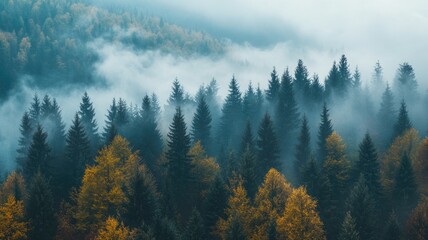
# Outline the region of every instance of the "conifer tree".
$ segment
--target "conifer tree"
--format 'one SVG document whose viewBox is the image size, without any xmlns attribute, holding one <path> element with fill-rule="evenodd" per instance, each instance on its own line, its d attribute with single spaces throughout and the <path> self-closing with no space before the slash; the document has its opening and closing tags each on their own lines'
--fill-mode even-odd
<svg viewBox="0 0 428 240">
<path fill-rule="evenodd" d="M 267 173 L 270 168 L 274 168 L 281 171 L 282 164 L 279 160 L 279 149 L 276 134 L 274 128 L 273 123 L 269 115 L 266 113 L 259 127 L 258 133 L 257 146 L 257 156 L 258 160 L 256 165 L 259 170 L 261 175 L 263 176 Z"/>
<path fill-rule="evenodd" d="M 210 152 L 211 146 L 211 126 L 212 118 L 207 104 L 204 97 L 200 97 L 197 108 L 192 121 L 192 139 L 195 144 L 199 140 L 203 148 Z"/>
<path fill-rule="evenodd" d="M 408 219 L 407 218 L 406 235 L 407 239 L 413 239 L 418 240 L 427 239 L 428 237 L 428 203 L 427 201 L 428 199 L 424 198 L 419 203 L 416 207 L 412 212 Z"/>
<path fill-rule="evenodd" d="M 333 127 L 331 121 L 329 117 L 329 111 L 327 108 L 327 106 L 325 102 L 323 108 L 321 115 L 321 121 L 318 132 L 318 159 L 322 164 L 325 160 L 327 153 L 326 144 L 326 140 L 333 132 Z"/>
<path fill-rule="evenodd" d="M 350 212 L 348 211 L 345 216 L 344 220 L 342 224 L 341 230 L 339 236 L 339 240 L 359 240 L 360 238 L 359 233 L 357 229 L 355 221 L 352 217 Z"/>
<path fill-rule="evenodd" d="M 302 185 L 303 179 L 302 175 L 304 167 L 308 164 L 311 155 L 310 142 L 310 135 L 309 128 L 306 116 L 303 116 L 303 119 L 301 127 L 300 134 L 298 140 L 298 144 L 296 145 L 296 149 L 294 165 L 297 183 Z"/>
<path fill-rule="evenodd" d="M 192 208 L 189 204 L 187 193 L 189 193 L 188 185 L 192 182 L 191 165 L 191 159 L 188 153 L 190 149 L 190 137 L 187 132 L 186 124 L 180 107 L 178 107 L 175 114 L 172 122 L 169 128 L 168 139 L 168 150 L 166 154 L 168 161 L 168 182 L 170 185 L 171 193 L 177 208 L 180 214 L 188 213 Z M 182 215 L 182 217 L 188 217 L 183 215 Z"/>
<path fill-rule="evenodd" d="M 33 98 L 33 100 L 30 107 L 29 114 L 31 121 L 32 126 L 36 126 L 40 123 L 41 113 L 41 104 L 37 94 L 35 94 Z"/>
<path fill-rule="evenodd" d="M 38 125 L 36 131 L 33 136 L 31 144 L 28 151 L 28 155 L 23 166 L 23 175 L 26 180 L 31 180 L 34 174 L 39 171 L 43 174 L 49 175 L 50 171 L 49 167 L 50 159 L 50 148 L 47 142 L 47 134 L 45 133 L 40 125 Z"/>
<path fill-rule="evenodd" d="M 388 83 L 382 95 L 381 103 L 379 111 L 377 115 L 377 120 L 376 124 L 378 131 L 379 141 L 381 148 L 386 148 L 390 143 L 393 136 L 393 129 L 395 121 L 396 116 L 394 104 L 394 97 L 389 85 Z"/>
<path fill-rule="evenodd" d="M 377 61 L 374 67 L 374 70 L 372 76 L 372 82 L 375 89 L 379 89 L 384 86 L 383 79 L 383 69 L 379 61 Z"/>
<path fill-rule="evenodd" d="M 247 149 L 247 148 L 254 153 L 255 152 L 254 139 L 252 131 L 251 123 L 248 121 L 247 120 L 246 126 L 244 132 L 242 136 L 240 148 L 240 154 L 243 154 Z"/>
<path fill-rule="evenodd" d="M 417 90 L 418 85 L 412 65 L 406 62 L 400 64 L 395 78 L 395 89 L 399 97 L 402 98 L 407 101 L 412 102 L 417 96 L 418 95 Z"/>
<path fill-rule="evenodd" d="M 94 157 L 100 145 L 100 137 L 98 133 L 98 126 L 97 122 L 95 118 L 95 110 L 91 101 L 86 91 L 82 97 L 82 100 L 80 106 L 79 114 L 82 124 L 82 125 L 90 143 L 91 156 Z"/>
<path fill-rule="evenodd" d="M 85 170 L 86 165 L 90 164 L 90 144 L 85 131 L 84 127 L 78 114 L 76 113 L 75 117 L 69 130 L 67 136 L 66 143 L 66 159 L 63 170 L 63 176 L 65 179 L 61 180 L 65 186 L 66 193 L 71 187 L 77 187 L 79 186 Z"/>
<path fill-rule="evenodd" d="M 168 99 L 168 104 L 173 107 L 177 107 L 181 106 L 184 102 L 185 99 L 184 92 L 183 88 L 177 78 L 173 81 L 172 91 Z"/>
<path fill-rule="evenodd" d="M 271 77 L 268 83 L 268 88 L 266 91 L 266 98 L 270 104 L 271 104 L 275 105 L 278 99 L 278 95 L 280 90 L 280 83 L 278 75 L 276 71 L 275 67 L 274 67 L 271 73 Z"/>
<path fill-rule="evenodd" d="M 29 220 L 30 218 L 30 224 L 31 228 L 29 234 L 29 239 L 41 240 L 52 239 L 55 229 L 55 217 L 53 197 L 48 183 L 43 175 L 38 171 L 34 176 L 31 183 L 26 204 L 26 215 Z"/>
<path fill-rule="evenodd" d="M 305 186 L 309 195 L 316 198 L 317 199 L 319 199 L 320 183 L 320 171 L 318 166 L 317 163 L 313 157 L 311 157 L 311 158 L 304 167 L 302 173 L 302 180 L 301 184 Z"/>
<path fill-rule="evenodd" d="M 314 107 L 318 108 L 319 105 L 323 102 L 324 94 L 324 89 L 319 80 L 319 76 L 316 74 L 314 74 L 312 78 L 312 81 L 310 87 L 310 97 L 312 105 L 312 107 Z"/>
<path fill-rule="evenodd" d="M 102 135 L 103 139 L 105 145 L 109 145 L 113 139 L 116 134 L 117 134 L 116 121 L 117 110 L 117 106 L 115 98 L 114 97 L 112 103 L 110 106 L 108 112 L 106 116 L 107 118 L 105 122 L 105 124 L 104 131 Z"/>
<path fill-rule="evenodd" d="M 260 180 L 260 176 L 257 176 L 256 161 L 254 153 L 250 148 L 248 145 L 245 151 L 242 155 L 240 161 L 240 174 L 242 178 L 244 187 L 247 192 L 250 199 L 253 199 L 257 190 L 258 185 L 256 184 L 261 181 Z"/>
<path fill-rule="evenodd" d="M 306 67 L 301 59 L 299 59 L 298 62 L 297 66 L 294 73 L 294 77 L 293 86 L 295 90 L 296 95 L 296 99 L 297 97 L 299 103 L 301 103 L 305 105 L 307 105 L 307 99 L 309 91 L 310 83 L 308 71 Z"/>
<path fill-rule="evenodd" d="M 224 240 L 248 240 L 249 238 L 245 233 L 242 221 L 238 218 L 237 217 L 233 217 L 230 223 L 227 228 L 224 236 L 223 237 Z"/>
<path fill-rule="evenodd" d="M 126 101 L 121 98 L 119 98 L 119 100 L 117 104 L 117 111 L 115 121 L 115 126 L 119 134 L 123 135 L 121 136 L 126 136 L 129 134 L 128 131 L 127 125 L 130 121 L 131 116 L 130 115 L 126 102 Z"/>
<path fill-rule="evenodd" d="M 401 233 L 400 226 L 399 226 L 397 218 L 394 212 L 392 212 L 387 222 L 385 230 L 383 234 L 382 240 L 400 240 L 402 235 Z"/>
<path fill-rule="evenodd" d="M 299 125 L 299 116 L 297 104 L 295 99 L 294 94 L 292 83 L 292 79 L 287 68 L 282 77 L 281 82 L 278 105 L 277 104 L 275 115 L 276 126 L 278 130 L 278 136 L 281 136 L 280 140 L 281 144 L 282 150 L 285 153 L 291 152 L 292 147 L 295 141 L 295 137 L 294 135 Z"/>
<path fill-rule="evenodd" d="M 185 239 L 192 240 L 203 240 L 207 239 L 206 228 L 205 228 L 203 220 L 199 212 L 195 209 L 193 209 L 191 216 L 187 224 L 186 230 L 185 233 Z"/>
<path fill-rule="evenodd" d="M 377 154 L 376 149 L 370 136 L 367 132 L 365 136 L 359 147 L 359 156 L 358 160 L 356 164 L 356 174 L 360 175 L 361 174 L 363 175 L 366 182 L 369 193 L 372 197 L 377 207 L 380 207 L 381 202 L 382 198 L 383 192 L 380 180 L 380 168 Z"/>
<path fill-rule="evenodd" d="M 30 115 L 26 112 L 25 112 L 22 118 L 20 126 L 20 131 L 21 135 L 18 142 L 18 147 L 17 151 L 18 155 L 16 160 L 19 168 L 21 170 L 23 169 L 25 160 L 28 154 L 28 150 L 31 144 L 32 137 L 33 133 L 33 127 L 31 122 Z"/>
<path fill-rule="evenodd" d="M 413 170 L 412 165 L 409 158 L 407 153 L 405 153 L 402 158 L 398 169 L 396 175 L 395 179 L 395 183 L 393 187 L 393 193 L 392 191 L 394 204 L 397 210 L 397 213 L 400 219 L 404 219 L 406 215 L 409 211 L 415 207 L 418 200 L 418 195 L 417 186 Z"/>
<path fill-rule="evenodd" d="M 339 63 L 338 67 L 340 78 L 340 86 L 339 90 L 341 95 L 344 96 L 347 94 L 351 86 L 352 82 L 352 77 L 349 69 L 349 65 L 347 59 L 345 55 L 342 55 L 340 60 Z"/>
<path fill-rule="evenodd" d="M 238 137 L 242 130 L 240 127 L 242 122 L 242 102 L 241 93 L 239 89 L 237 81 L 234 76 L 230 82 L 229 87 L 229 93 L 226 98 L 222 110 L 222 115 L 220 121 L 219 137 L 220 143 L 228 149 L 236 150 L 239 145 L 239 137 Z"/>
<path fill-rule="evenodd" d="M 376 222 L 375 207 L 374 202 L 369 192 L 364 175 L 361 175 L 358 181 L 352 190 L 349 197 L 347 201 L 347 208 L 353 217 L 355 221 L 357 231 L 361 239 L 366 239 L 368 240 L 373 239 L 377 239 L 377 235 L 376 228 L 377 230 Z"/>
<path fill-rule="evenodd" d="M 402 135 L 405 132 L 411 128 L 412 128 L 412 124 L 409 119 L 407 109 L 406 102 L 405 104 L 404 99 L 401 103 L 401 104 L 397 120 L 396 121 L 394 127 L 394 131 L 393 140 L 397 137 Z"/>
<path fill-rule="evenodd" d="M 358 65 L 355 69 L 353 76 L 353 80 L 352 85 L 354 89 L 361 89 L 361 84 L 362 86 L 361 79 L 361 74 L 358 68 Z"/>
<path fill-rule="evenodd" d="M 326 97 L 332 98 L 330 97 L 334 96 L 342 96 L 341 89 L 341 77 L 335 61 L 325 81 L 325 91 Z"/>
<path fill-rule="evenodd" d="M 252 127 L 256 127 L 253 125 L 258 122 L 260 107 L 257 103 L 257 97 L 256 93 L 253 88 L 251 82 L 250 83 L 247 90 L 244 95 L 243 100 L 243 110 L 244 118 L 246 121 L 250 121 L 250 123 L 253 123 Z"/>
<path fill-rule="evenodd" d="M 217 176 L 210 189 L 204 201 L 203 206 L 203 218 L 208 232 L 213 234 L 216 223 L 219 219 L 225 217 L 224 212 L 227 205 L 227 198 L 228 198 L 224 183 L 221 178 Z"/>
</svg>

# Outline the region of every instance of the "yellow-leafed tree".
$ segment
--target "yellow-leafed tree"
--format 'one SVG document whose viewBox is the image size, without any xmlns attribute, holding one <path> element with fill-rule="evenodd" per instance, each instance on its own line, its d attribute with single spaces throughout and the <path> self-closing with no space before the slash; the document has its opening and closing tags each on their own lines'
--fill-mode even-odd
<svg viewBox="0 0 428 240">
<path fill-rule="evenodd" d="M 130 240 L 135 239 L 135 236 L 132 231 L 131 231 L 126 227 L 122 225 L 124 224 L 119 223 L 115 218 L 109 217 L 105 222 L 104 226 L 98 231 L 98 236 L 94 239 L 99 240 Z"/>
<path fill-rule="evenodd" d="M 138 153 L 132 153 L 130 149 L 129 144 L 123 137 L 116 136 L 110 145 L 100 151 L 99 155 L 97 156 L 95 165 L 86 169 L 83 179 L 81 188 L 77 198 L 77 211 L 76 215 L 77 225 L 80 230 L 85 231 L 92 229 L 98 229 L 103 222 L 110 216 L 114 216 L 123 212 L 124 206 L 128 200 L 124 191 L 126 189 L 127 181 L 131 176 L 135 172 L 130 170 L 135 167 L 138 162 Z"/>
<path fill-rule="evenodd" d="M 292 187 L 286 180 L 284 176 L 274 168 L 272 168 L 267 173 L 264 180 L 257 193 L 255 199 L 255 206 L 256 204 L 254 222 L 255 227 L 251 235 L 251 239 L 256 239 L 260 240 L 269 239 L 269 234 L 276 230 L 270 228 L 275 225 L 279 217 L 283 215 L 284 213 L 286 202 L 292 191 Z"/>
<path fill-rule="evenodd" d="M 220 219 L 217 224 L 218 233 L 222 239 L 227 239 L 227 236 L 237 221 L 241 225 L 243 233 L 248 238 L 251 234 L 252 229 L 251 228 L 253 220 L 254 210 L 250 203 L 250 201 L 244 188 L 242 184 L 242 180 L 239 180 L 233 188 L 230 198 L 228 200 L 228 205 L 225 211 L 226 219 Z"/>
<path fill-rule="evenodd" d="M 17 201 L 25 199 L 26 192 L 25 187 L 25 183 L 24 179 L 22 175 L 16 172 L 12 172 L 7 178 L 5 182 L 3 184 L 1 188 L 1 192 L 0 197 L 1 195 L 0 203 L 5 202 L 7 201 L 9 196 L 12 195 Z"/>
<path fill-rule="evenodd" d="M 24 205 L 22 201 L 16 201 L 13 195 L 9 195 L 9 196 L 6 202 L 0 206 L 0 239 L 9 240 L 16 240 L 27 239 L 28 225 L 24 218 Z"/>
<path fill-rule="evenodd" d="M 425 195 L 428 195 L 428 138 L 427 136 L 421 143 L 419 148 L 417 157 L 412 165 L 415 171 L 415 172 L 417 183 L 419 187 L 420 192 Z"/>
<path fill-rule="evenodd" d="M 277 228 L 280 239 L 295 240 L 309 239 L 314 240 L 324 240 L 326 239 L 323 228 L 323 224 L 316 210 L 317 203 L 306 193 L 306 189 L 303 187 L 299 187 L 298 189 L 294 189 L 287 201 L 284 214 L 277 222 Z"/>
<path fill-rule="evenodd" d="M 392 191 L 392 187 L 394 186 L 394 180 L 396 177 L 397 171 L 400 165 L 402 157 L 406 153 L 410 159 L 413 166 L 414 171 L 417 172 L 415 161 L 416 157 L 417 159 L 419 145 L 421 144 L 421 140 L 418 132 L 414 129 L 410 129 L 401 136 L 397 137 L 391 145 L 387 151 L 382 161 L 381 166 L 381 171 L 382 183 L 388 192 Z"/>
</svg>

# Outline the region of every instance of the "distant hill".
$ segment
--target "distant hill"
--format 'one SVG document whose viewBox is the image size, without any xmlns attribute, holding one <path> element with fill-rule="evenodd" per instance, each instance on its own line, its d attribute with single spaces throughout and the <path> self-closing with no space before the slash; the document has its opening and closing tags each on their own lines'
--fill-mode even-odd
<svg viewBox="0 0 428 240">
<path fill-rule="evenodd" d="M 111 10 L 90 5 L 78 0 L 6 0 L 0 2 L 0 101 L 6 99 L 11 91 L 17 84 L 19 77 L 25 74 L 34 76 L 36 80 L 32 83 L 40 87 L 51 87 L 80 84 L 89 85 L 95 83 L 91 68 L 97 57 L 87 45 L 96 39 L 101 38 L 107 41 L 118 42 L 139 50 L 158 50 L 165 53 L 178 54 L 183 56 L 217 54 L 223 52 L 223 45 L 221 41 L 217 40 L 202 32 L 192 31 L 164 21 L 159 17 L 145 16 L 137 11 Z"/>
</svg>

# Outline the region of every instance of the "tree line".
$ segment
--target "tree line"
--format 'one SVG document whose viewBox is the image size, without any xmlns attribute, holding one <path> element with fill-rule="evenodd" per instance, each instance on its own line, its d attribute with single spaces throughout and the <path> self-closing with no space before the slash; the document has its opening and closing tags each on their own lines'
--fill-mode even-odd
<svg viewBox="0 0 428 240">
<path fill-rule="evenodd" d="M 4 179 L 0 189 L 0 239 L 7 239 L 426 239 L 428 202 L 425 195 L 428 191 L 427 171 L 428 167 L 428 138 L 422 139 L 406 107 L 425 103 L 417 90 L 418 86 L 412 65 L 406 63 L 400 64 L 393 86 L 383 80 L 382 67 L 377 62 L 369 87 L 363 88 L 358 68 L 352 73 L 344 54 L 338 64 L 334 63 L 323 85 L 316 74 L 311 78 L 303 61 L 299 60 L 293 75 L 287 67 L 280 77 L 275 68 L 271 72 L 267 89 L 263 90 L 250 84 L 242 94 L 236 76 L 230 80 L 228 93 L 221 106 L 217 92 L 218 88 L 215 80 L 201 87 L 194 97 L 187 93 L 177 78 L 174 82 L 166 105 L 162 109 L 155 94 L 143 96 L 141 106 L 129 105 L 123 98 L 113 99 L 107 113 L 103 129 L 99 129 L 92 101 L 87 93 L 83 94 L 79 108 L 67 130 L 62 119 L 61 108 L 55 99 L 46 94 L 42 99 L 35 95 L 29 108 L 22 116 L 16 170 Z M 332 117 L 336 109 L 342 109 L 349 106 L 349 117 L 336 120 Z M 374 98 L 380 98 L 379 108 L 373 109 Z M 362 132 L 353 125 L 359 121 L 365 128 Z M 168 129 L 164 131 L 160 125 L 168 121 Z M 425 119 L 413 119 L 421 123 Z"/>
</svg>

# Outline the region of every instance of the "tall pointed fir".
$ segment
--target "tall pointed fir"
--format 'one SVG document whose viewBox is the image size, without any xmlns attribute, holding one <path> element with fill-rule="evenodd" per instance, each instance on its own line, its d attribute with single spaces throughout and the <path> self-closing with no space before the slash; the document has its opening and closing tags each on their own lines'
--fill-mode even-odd
<svg viewBox="0 0 428 240">
<path fill-rule="evenodd" d="M 412 166 L 411 161 L 407 153 L 405 153 L 402 158 L 398 169 L 396 174 L 395 181 L 392 192 L 393 203 L 396 210 L 399 221 L 404 221 L 410 212 L 416 205 L 418 201 L 418 193 L 417 186 L 414 173 Z"/>
<path fill-rule="evenodd" d="M 202 213 L 203 217 L 207 230 L 211 235 L 215 235 L 215 230 L 217 221 L 221 218 L 225 217 L 224 211 L 227 205 L 228 194 L 225 188 L 225 185 L 223 181 L 220 176 L 217 176 L 208 192 L 203 204 L 203 209 Z"/>
<path fill-rule="evenodd" d="M 294 78 L 293 85 L 298 102 L 303 106 L 307 106 L 308 103 L 307 100 L 309 92 L 310 83 L 308 71 L 306 67 L 301 59 L 299 59 L 298 62 L 297 66 L 294 73 Z"/>
<path fill-rule="evenodd" d="M 347 59 L 345 55 L 342 55 L 338 65 L 339 74 L 340 78 L 340 85 L 339 92 L 341 96 L 346 96 L 346 95 L 349 91 L 349 90 L 352 85 L 352 77 L 351 73 L 349 69 L 349 65 Z"/>
<path fill-rule="evenodd" d="M 337 67 L 336 62 L 334 62 L 332 67 L 325 81 L 325 93 L 326 97 L 331 99 L 334 96 L 342 96 L 341 88 L 340 75 L 339 71 Z"/>
<path fill-rule="evenodd" d="M 95 118 L 95 110 L 92 103 L 90 98 L 87 93 L 86 91 L 82 97 L 82 100 L 80 104 L 79 114 L 82 126 L 83 126 L 84 130 L 87 135 L 90 145 L 91 157 L 95 157 L 97 151 L 100 146 L 100 137 L 98 133 L 98 126 L 97 122 Z"/>
<path fill-rule="evenodd" d="M 377 224 L 375 212 L 375 207 L 374 202 L 369 192 L 365 179 L 363 175 L 361 175 L 358 181 L 350 193 L 350 195 L 347 201 L 347 208 L 355 220 L 357 230 L 359 234 L 361 239 L 368 239 L 366 240 L 374 239 L 378 239 L 378 232 L 375 230 L 379 228 Z"/>
<path fill-rule="evenodd" d="M 251 151 L 255 152 L 254 139 L 252 131 L 252 129 L 250 121 L 247 121 L 245 129 L 242 135 L 240 149 L 239 153 L 242 154 L 249 148 Z"/>
<path fill-rule="evenodd" d="M 243 110 L 244 118 L 246 121 L 250 121 L 251 124 L 252 122 L 252 127 L 254 128 L 258 122 L 260 117 L 259 114 L 261 109 L 260 108 L 257 103 L 257 97 L 256 93 L 253 88 L 252 84 L 250 83 L 247 90 L 244 95 L 243 100 Z"/>
<path fill-rule="evenodd" d="M 377 137 L 379 144 L 382 149 L 386 149 L 391 142 L 393 135 L 393 127 L 395 122 L 396 114 L 395 110 L 394 97 L 390 87 L 388 83 L 382 95 L 382 97 L 379 111 L 377 115 L 376 128 L 378 131 Z"/>
<path fill-rule="evenodd" d="M 274 168 L 281 172 L 282 165 L 279 159 L 279 152 L 280 152 L 276 135 L 274 128 L 273 123 L 269 115 L 266 113 L 260 125 L 258 130 L 257 149 L 257 162 L 256 166 L 261 176 L 263 176 L 268 172 L 270 168 Z"/>
<path fill-rule="evenodd" d="M 143 160 L 152 171 L 154 168 L 155 161 L 159 158 L 162 153 L 163 147 L 163 142 L 161 134 L 158 128 L 158 122 L 157 118 L 158 114 L 155 106 L 155 102 L 146 95 L 143 99 L 141 115 L 142 124 L 141 125 L 141 136 L 139 148 L 143 157 Z"/>
<path fill-rule="evenodd" d="M 280 140 L 281 148 L 282 152 L 291 157 L 291 150 L 294 145 L 295 137 L 294 135 L 299 125 L 299 116 L 297 104 L 295 100 L 292 82 L 292 79 L 287 68 L 282 76 L 281 81 L 281 86 L 279 94 L 279 99 L 277 107 L 275 113 L 275 117 L 276 127 L 278 131 L 278 136 L 281 136 Z"/>
<path fill-rule="evenodd" d="M 345 215 L 339 235 L 339 240 L 359 240 L 360 238 L 356 225 L 354 218 L 351 215 L 349 211 L 345 214 Z"/>
<path fill-rule="evenodd" d="M 310 135 L 309 128 L 306 116 L 304 115 L 298 140 L 298 144 L 296 145 L 295 158 L 294 165 L 296 180 L 299 185 L 304 183 L 303 182 L 303 178 L 302 174 L 304 169 L 307 165 L 310 159 L 311 154 L 310 141 Z"/>
<path fill-rule="evenodd" d="M 210 153 L 211 151 L 211 125 L 212 119 L 210 111 L 205 99 L 206 98 L 202 96 L 199 100 L 197 108 L 192 121 L 192 128 L 191 133 L 193 142 L 195 143 L 199 141 L 205 150 Z"/>
<path fill-rule="evenodd" d="M 64 170 L 62 174 L 63 178 L 62 182 L 64 186 L 65 193 L 67 193 L 69 189 L 73 187 L 77 188 L 79 186 L 85 171 L 86 165 L 90 164 L 90 144 L 85 131 L 84 127 L 78 114 L 76 113 L 75 117 L 69 130 L 67 134 L 66 141 L 66 160 L 62 170 Z"/>
<path fill-rule="evenodd" d="M 383 69 L 379 61 L 377 61 L 374 67 L 374 68 L 372 76 L 372 85 L 374 86 L 375 90 L 379 91 L 384 85 L 383 78 Z"/>
<path fill-rule="evenodd" d="M 333 127 L 331 121 L 329 117 L 329 111 L 327 108 L 327 106 L 325 102 L 323 108 L 321 115 L 321 121 L 318 132 L 318 158 L 321 163 L 323 163 L 326 157 L 327 153 L 326 144 L 326 140 L 333 132 Z"/>
<path fill-rule="evenodd" d="M 61 110 L 55 98 L 54 97 L 51 104 L 47 103 L 46 109 L 44 112 L 44 104 L 42 104 L 42 109 L 43 125 L 48 134 L 48 142 L 52 150 L 52 156 L 55 158 L 61 158 L 65 148 L 65 125 L 62 120 Z M 58 167 L 57 165 L 52 167 Z"/>
<path fill-rule="evenodd" d="M 172 197 L 176 206 L 176 209 L 180 215 L 186 219 L 188 214 L 193 207 L 188 205 L 190 204 L 188 192 L 189 194 L 190 185 L 192 181 L 192 176 L 191 171 L 192 167 L 191 163 L 191 159 L 188 153 L 190 149 L 190 137 L 187 133 L 187 127 L 180 107 L 178 107 L 169 128 L 168 139 L 168 150 L 166 154 L 168 162 L 168 183 L 170 187 Z"/>
<path fill-rule="evenodd" d="M 23 172 L 24 178 L 28 181 L 30 181 L 35 173 L 39 171 L 43 174 L 49 176 L 51 171 L 49 166 L 50 160 L 50 154 L 51 150 L 47 142 L 47 133 L 43 131 L 42 127 L 38 124 L 36 131 L 33 136 L 31 144 L 28 150 L 28 154 L 26 159 L 23 165 Z"/>
<path fill-rule="evenodd" d="M 412 124 L 410 120 L 408 115 L 407 108 L 406 104 L 404 100 L 402 100 L 399 112 L 398 117 L 394 125 L 394 132 L 392 141 L 397 137 L 402 135 L 405 132 L 411 128 L 412 128 Z"/>
<path fill-rule="evenodd" d="M 401 236 L 402 235 L 401 232 L 400 228 L 395 212 L 392 212 L 386 224 L 385 231 L 384 229 L 382 240 L 398 240 L 402 239 Z"/>
<path fill-rule="evenodd" d="M 22 171 L 25 160 L 27 157 L 29 148 L 31 144 L 33 132 L 33 127 L 31 122 L 30 115 L 26 111 L 21 119 L 20 130 L 21 135 L 18 142 L 17 156 L 16 161 L 17 161 L 18 169 Z"/>
<path fill-rule="evenodd" d="M 241 156 L 240 163 L 240 174 L 242 178 L 243 182 L 243 186 L 247 192 L 250 199 L 253 199 L 257 190 L 258 184 L 264 176 L 258 176 L 257 173 L 256 158 L 253 151 L 251 150 L 249 146 L 248 145 L 245 151 Z"/>
<path fill-rule="evenodd" d="M 311 100 L 311 109 L 318 109 L 323 101 L 324 97 L 324 88 L 321 84 L 319 80 L 319 76 L 316 74 L 314 74 L 311 81 L 309 97 Z"/>
<path fill-rule="evenodd" d="M 418 85 L 413 68 L 409 63 L 405 62 L 401 64 L 400 63 L 395 79 L 395 91 L 400 99 L 401 98 L 402 98 L 410 103 L 411 103 L 417 98 L 418 94 L 417 89 Z"/>
<path fill-rule="evenodd" d="M 31 220 L 30 223 L 31 227 L 29 235 L 29 239 L 40 240 L 52 239 L 55 229 L 55 217 L 53 197 L 48 183 L 43 175 L 38 171 L 34 176 L 34 178 L 32 178 L 25 209 L 27 218 Z"/>
<path fill-rule="evenodd" d="M 278 75 L 275 68 L 274 67 L 271 73 L 271 77 L 269 81 L 268 82 L 268 88 L 266 91 L 266 98 L 269 103 L 273 106 L 275 105 L 278 99 L 278 95 L 280 90 L 280 83 Z"/>
<path fill-rule="evenodd" d="M 35 94 L 33 98 L 33 100 L 30 106 L 29 115 L 31 120 L 31 124 L 34 126 L 36 126 L 40 123 L 41 111 L 41 105 L 40 100 L 37 94 Z"/>
<path fill-rule="evenodd" d="M 109 145 L 117 134 L 116 121 L 117 110 L 117 106 L 115 98 L 113 98 L 112 103 L 109 108 L 106 116 L 107 118 L 105 121 L 105 125 L 103 134 L 102 134 L 104 145 Z"/>
<path fill-rule="evenodd" d="M 174 108 L 182 105 L 183 104 L 185 99 L 184 92 L 182 85 L 180 83 L 177 78 L 173 81 L 172 91 L 168 99 L 168 104 L 172 107 Z"/>
<path fill-rule="evenodd" d="M 125 100 L 121 98 L 119 98 L 119 100 L 117 104 L 117 112 L 115 120 L 115 126 L 119 134 L 126 137 L 129 135 L 128 128 L 128 124 L 130 121 L 130 113 L 127 105 Z"/>
<path fill-rule="evenodd" d="M 187 224 L 184 235 L 185 239 L 192 240 L 203 240 L 207 239 L 207 235 L 205 226 L 202 218 L 198 210 L 194 209 L 193 208 L 191 216 Z"/>
<path fill-rule="evenodd" d="M 238 146 L 239 142 L 239 136 L 242 130 L 240 126 L 242 126 L 242 102 L 241 93 L 237 81 L 234 76 L 233 77 L 229 84 L 229 93 L 226 98 L 222 110 L 222 116 L 220 122 L 220 127 L 218 135 L 219 143 L 220 147 L 222 145 L 227 149 L 236 150 Z"/>
<path fill-rule="evenodd" d="M 312 157 L 303 169 L 301 173 L 301 180 L 302 178 L 301 184 L 305 186 L 309 195 L 319 200 L 320 186 L 320 171 L 318 166 L 316 160 Z"/>
<path fill-rule="evenodd" d="M 359 70 L 358 65 L 355 69 L 353 76 L 352 87 L 353 85 L 354 90 L 361 90 L 362 85 L 361 80 L 361 74 Z"/>
<path fill-rule="evenodd" d="M 372 197 L 376 205 L 376 209 L 380 208 L 382 204 L 383 192 L 382 186 L 380 180 L 380 169 L 377 152 L 373 142 L 369 134 L 367 132 L 359 147 L 359 157 L 355 165 L 356 169 L 355 175 L 362 175 L 366 181 L 369 193 Z"/>
</svg>

